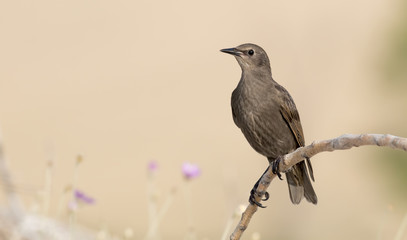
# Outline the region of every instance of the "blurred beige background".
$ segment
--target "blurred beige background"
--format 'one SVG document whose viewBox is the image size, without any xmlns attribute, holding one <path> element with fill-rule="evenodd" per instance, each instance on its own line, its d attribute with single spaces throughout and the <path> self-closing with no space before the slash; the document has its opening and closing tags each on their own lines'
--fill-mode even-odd
<svg viewBox="0 0 407 240">
<path fill-rule="evenodd" d="M 59 196 L 72 177 L 76 155 L 81 154 L 85 157 L 78 171 L 78 187 L 96 199 L 96 204 L 78 211 L 78 223 L 92 229 L 106 228 L 118 234 L 128 227 L 133 228 L 138 239 L 144 236 L 147 226 L 147 162 L 154 159 L 159 163 L 157 182 L 162 200 L 174 186 L 179 188 L 172 205 L 162 222 L 160 232 L 163 239 L 181 239 L 187 230 L 185 202 L 182 187 L 181 164 L 186 161 L 197 163 L 202 169 L 202 175 L 191 183 L 192 214 L 198 239 L 219 239 L 227 220 L 238 205 L 247 202 L 250 189 L 267 166 L 267 160 L 253 151 L 231 119 L 230 96 L 240 77 L 240 69 L 233 57 L 220 53 L 219 49 L 250 42 L 261 45 L 269 54 L 275 79 L 289 90 L 299 109 L 307 142 L 335 137 L 345 133 L 385 133 L 407 136 L 405 125 L 405 85 L 386 80 L 384 70 L 392 44 L 392 37 L 405 8 L 402 2 L 397 0 L 325 1 L 145 1 L 22 1 L 0 1 L 0 124 L 10 167 L 18 184 L 17 189 L 27 208 L 42 200 L 36 191 L 42 189 L 47 161 L 52 158 L 55 162 L 50 215 L 55 217 Z M 265 204 L 269 207 L 257 212 L 244 236 L 247 240 L 253 232 L 260 232 L 262 239 L 373 239 L 382 234 L 384 240 L 394 238 L 403 215 L 407 212 L 406 199 L 392 193 L 398 186 L 387 179 L 392 178 L 391 171 L 382 171 L 379 161 L 391 163 L 381 149 L 367 147 L 348 151 L 321 154 L 313 158 L 316 181 L 314 185 L 319 198 L 317 207 L 305 202 L 296 207 L 290 204 L 286 182 L 274 181 L 270 189 L 271 199 Z"/>
</svg>

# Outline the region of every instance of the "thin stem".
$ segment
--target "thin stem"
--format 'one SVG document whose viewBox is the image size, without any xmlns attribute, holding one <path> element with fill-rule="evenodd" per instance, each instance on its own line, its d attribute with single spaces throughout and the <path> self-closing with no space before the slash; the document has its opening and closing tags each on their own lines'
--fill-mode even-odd
<svg viewBox="0 0 407 240">
<path fill-rule="evenodd" d="M 44 188 L 44 192 L 43 207 L 43 211 L 45 215 L 48 215 L 50 206 L 52 190 L 52 182 L 53 178 L 52 174 L 54 162 L 52 156 L 49 161 L 48 160 L 45 173 Z"/>
<path fill-rule="evenodd" d="M 192 207 L 191 196 L 190 181 L 187 179 L 185 179 L 185 185 L 184 192 L 185 202 L 187 217 L 187 231 L 186 235 L 184 239 L 187 240 L 195 240 L 196 238 L 195 231 L 193 226 L 194 226 L 192 214 Z"/>
<path fill-rule="evenodd" d="M 147 192 L 148 216 L 148 222 L 149 220 L 147 234 L 145 238 L 147 240 L 155 240 L 159 238 L 158 233 L 158 227 L 155 223 L 157 220 L 157 197 L 155 183 L 155 172 L 151 170 L 148 174 L 147 188 Z"/>
<path fill-rule="evenodd" d="M 146 239 L 157 239 L 159 238 L 158 233 L 158 229 L 161 222 L 163 218 L 168 211 L 173 201 L 176 190 L 175 189 L 171 191 L 164 202 L 158 213 L 150 224 Z"/>
</svg>

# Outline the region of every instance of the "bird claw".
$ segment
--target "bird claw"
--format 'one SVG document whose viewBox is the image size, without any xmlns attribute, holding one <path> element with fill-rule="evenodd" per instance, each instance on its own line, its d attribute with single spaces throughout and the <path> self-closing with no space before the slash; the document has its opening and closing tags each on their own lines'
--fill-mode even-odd
<svg viewBox="0 0 407 240">
<path fill-rule="evenodd" d="M 267 201 L 269 198 L 269 193 L 266 191 L 264 195 L 265 197 L 261 200 L 263 201 Z"/>
<path fill-rule="evenodd" d="M 256 200 L 256 192 L 259 184 L 263 176 L 263 175 L 267 173 L 269 169 L 269 166 L 260 178 L 255 184 L 250 192 L 249 202 L 252 204 L 257 206 L 261 208 L 265 208 L 267 206 L 264 206 Z M 264 198 L 260 200 L 265 201 L 267 201 L 268 200 L 270 196 L 268 192 L 264 192 Z"/>
<path fill-rule="evenodd" d="M 279 157 L 275 159 L 272 163 L 272 173 L 276 175 L 277 175 L 280 180 L 283 180 L 281 174 L 279 170 L 279 165 L 281 161 L 281 157 Z"/>
<path fill-rule="evenodd" d="M 256 192 L 258 185 L 259 180 L 254 186 L 250 192 L 249 202 L 254 205 L 256 205 L 261 208 L 265 208 L 267 207 L 258 202 L 255 198 Z M 263 197 L 262 201 L 266 201 L 268 200 L 270 195 L 269 194 L 267 191 L 264 194 L 264 199 Z"/>
<path fill-rule="evenodd" d="M 255 191 L 257 191 L 253 188 L 250 193 L 249 202 L 254 205 L 256 205 L 261 208 L 266 208 L 266 206 L 264 206 L 255 199 Z M 264 194 L 266 195 L 265 200 L 267 200 L 269 196 L 269 194 L 268 193 Z"/>
</svg>

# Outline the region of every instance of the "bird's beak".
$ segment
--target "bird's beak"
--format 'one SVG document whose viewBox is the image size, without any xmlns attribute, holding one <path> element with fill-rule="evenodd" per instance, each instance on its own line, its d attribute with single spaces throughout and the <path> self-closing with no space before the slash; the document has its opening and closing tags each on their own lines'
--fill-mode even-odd
<svg viewBox="0 0 407 240">
<path fill-rule="evenodd" d="M 228 48 L 226 49 L 222 49 L 219 51 L 226 53 L 236 56 L 240 56 L 242 53 L 242 52 L 235 48 Z"/>
</svg>

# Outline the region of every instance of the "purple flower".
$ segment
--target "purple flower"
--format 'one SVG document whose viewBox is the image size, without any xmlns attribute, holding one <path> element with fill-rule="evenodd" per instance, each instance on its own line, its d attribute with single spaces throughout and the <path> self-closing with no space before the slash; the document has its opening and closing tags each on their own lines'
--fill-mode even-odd
<svg viewBox="0 0 407 240">
<path fill-rule="evenodd" d="M 95 199 L 87 195 L 83 192 L 79 190 L 75 189 L 74 192 L 75 199 L 79 202 L 86 203 L 84 204 L 88 204 L 90 205 L 95 203 Z"/>
<path fill-rule="evenodd" d="M 188 179 L 192 179 L 197 177 L 200 176 L 201 172 L 200 167 L 199 169 L 198 165 L 186 162 L 187 163 L 183 163 L 182 168 L 182 172 L 185 178 Z"/>
<path fill-rule="evenodd" d="M 148 164 L 148 169 L 150 172 L 154 172 L 157 171 L 158 167 L 158 163 L 154 160 L 151 160 Z"/>
</svg>

